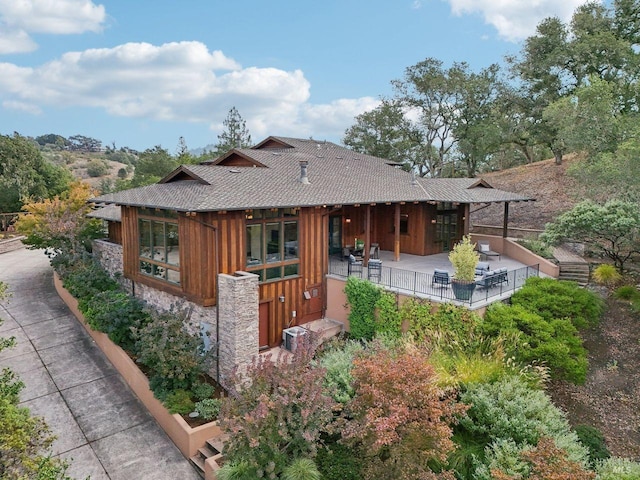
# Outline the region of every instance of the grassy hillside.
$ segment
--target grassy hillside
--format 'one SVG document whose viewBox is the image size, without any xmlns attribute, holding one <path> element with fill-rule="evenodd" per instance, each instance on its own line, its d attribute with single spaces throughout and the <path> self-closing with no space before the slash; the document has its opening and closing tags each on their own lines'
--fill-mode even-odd
<svg viewBox="0 0 640 480">
<path fill-rule="evenodd" d="M 556 165 L 553 159 L 546 160 L 496 172 L 481 174 L 482 178 L 495 188 L 519 193 L 535 198 L 535 202 L 515 202 L 510 204 L 509 211 L 509 226 L 525 228 L 543 229 L 545 224 L 552 221 L 559 214 L 567 210 L 580 201 L 580 188 L 578 184 L 567 172 L 568 168 L 580 161 L 575 155 L 566 155 L 562 165 Z M 472 223 L 479 224 L 501 226 L 503 221 L 503 204 L 497 204 L 477 211 L 472 217 Z"/>
</svg>

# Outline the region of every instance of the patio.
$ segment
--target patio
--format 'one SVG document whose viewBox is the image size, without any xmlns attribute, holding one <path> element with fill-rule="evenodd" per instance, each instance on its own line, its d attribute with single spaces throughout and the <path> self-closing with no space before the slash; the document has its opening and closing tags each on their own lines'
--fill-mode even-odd
<svg viewBox="0 0 640 480">
<path fill-rule="evenodd" d="M 402 254 L 399 261 L 393 261 L 393 251 L 380 251 L 380 260 L 382 260 L 382 267 L 380 272 L 366 267 L 352 269 L 351 275 L 370 280 L 384 287 L 389 290 L 438 302 L 451 302 L 461 305 L 468 305 L 473 309 L 482 308 L 494 302 L 509 298 L 530 276 L 539 276 L 539 265 L 526 265 L 505 255 L 501 255 L 500 259 L 492 257 L 488 260 L 491 270 L 502 268 L 507 268 L 506 280 L 488 288 L 477 286 L 469 301 L 461 301 L 456 299 L 450 285 L 441 285 L 433 282 L 433 274 L 435 269 L 441 269 L 453 274 L 453 268 L 448 259 L 448 253 L 425 256 Z M 340 257 L 330 257 L 329 266 L 329 275 L 346 279 L 349 275 L 349 261 Z"/>
</svg>

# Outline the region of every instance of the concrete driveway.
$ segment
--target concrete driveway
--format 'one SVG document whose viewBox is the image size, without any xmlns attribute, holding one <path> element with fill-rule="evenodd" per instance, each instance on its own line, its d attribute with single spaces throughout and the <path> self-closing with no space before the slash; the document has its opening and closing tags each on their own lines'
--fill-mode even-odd
<svg viewBox="0 0 640 480">
<path fill-rule="evenodd" d="M 17 347 L 0 353 L 0 367 L 9 367 L 19 374 L 26 386 L 20 397 L 23 406 L 29 407 L 33 414 L 43 416 L 57 438 L 53 445 L 53 454 L 73 461 L 68 473 L 73 478 L 83 479 L 90 475 L 92 480 L 152 480 L 200 479 L 199 476 L 145 409 L 57 295 L 53 286 L 52 271 L 47 258 L 42 252 L 22 249 L 0 255 L 0 279 L 9 285 L 12 297 L 0 307 L 0 316 L 4 321 L 0 327 L 0 336 L 17 338 Z"/>
</svg>

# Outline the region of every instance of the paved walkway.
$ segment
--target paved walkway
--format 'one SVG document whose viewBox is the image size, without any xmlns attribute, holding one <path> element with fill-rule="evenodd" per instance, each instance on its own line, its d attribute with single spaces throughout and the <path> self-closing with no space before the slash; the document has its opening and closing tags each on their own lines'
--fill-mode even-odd
<svg viewBox="0 0 640 480">
<path fill-rule="evenodd" d="M 198 475 L 145 409 L 57 295 L 53 286 L 52 273 L 48 260 L 42 252 L 23 249 L 0 255 L 0 279 L 9 285 L 12 297 L 0 307 L 0 335 L 4 337 L 14 336 L 18 342 L 15 348 L 0 352 L 0 367 L 9 367 L 19 374 L 26 386 L 20 396 L 22 405 L 28 407 L 34 415 L 43 416 L 57 438 L 53 445 L 54 454 L 73 461 L 68 474 L 74 478 L 83 479 L 90 475 L 91 480 L 152 480 L 200 479 Z"/>
</svg>

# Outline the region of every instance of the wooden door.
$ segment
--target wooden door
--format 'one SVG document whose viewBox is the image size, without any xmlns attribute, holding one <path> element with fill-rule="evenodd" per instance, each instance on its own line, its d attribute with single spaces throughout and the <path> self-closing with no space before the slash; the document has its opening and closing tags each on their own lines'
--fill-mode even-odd
<svg viewBox="0 0 640 480">
<path fill-rule="evenodd" d="M 267 301 L 259 304 L 259 348 L 262 349 L 269 348 L 269 338 L 270 316 L 270 310 L 271 302 Z"/>
<path fill-rule="evenodd" d="M 305 312 L 304 323 L 322 318 L 322 312 L 324 303 L 323 300 L 323 293 L 322 284 L 314 284 L 316 285 L 311 285 L 306 289 L 304 297 L 305 307 Z"/>
</svg>

